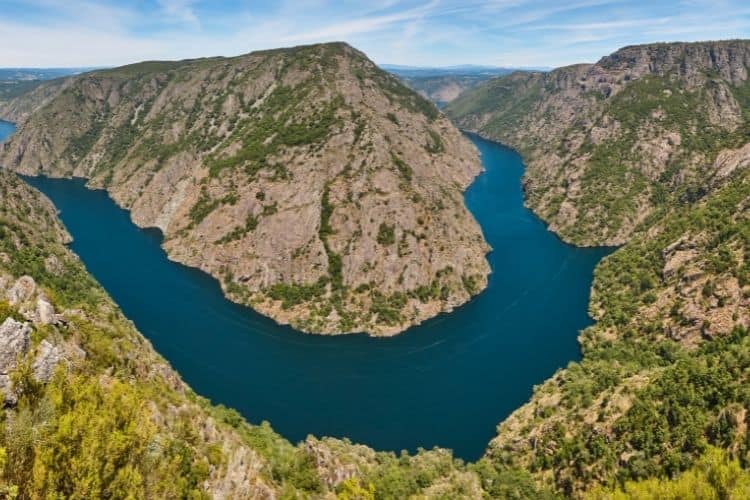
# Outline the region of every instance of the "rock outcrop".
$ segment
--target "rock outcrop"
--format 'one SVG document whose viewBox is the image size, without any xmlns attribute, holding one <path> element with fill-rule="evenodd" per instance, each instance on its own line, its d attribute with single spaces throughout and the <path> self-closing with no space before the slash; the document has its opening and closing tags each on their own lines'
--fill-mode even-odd
<svg viewBox="0 0 750 500">
<path fill-rule="evenodd" d="M 6 294 L 9 305 L 16 306 L 27 302 L 36 294 L 36 282 L 29 276 L 21 276 L 10 288 Z"/>
<path fill-rule="evenodd" d="M 18 368 L 18 362 L 24 359 L 32 348 L 31 338 L 32 328 L 31 323 L 19 321 L 11 317 L 6 317 L 0 327 L 0 392 L 4 397 L 4 406 L 13 406 L 17 400 L 11 379 L 11 373 Z M 60 362 L 66 359 L 62 348 L 43 339 L 37 348 L 31 365 L 33 376 L 38 382 L 49 382 L 56 368 Z"/>
<path fill-rule="evenodd" d="M 489 267 L 484 256 L 489 249 L 475 220 L 464 206 L 462 192 L 482 170 L 476 150 L 434 106 L 346 44 L 337 43 L 253 53 L 246 56 L 173 62 L 150 62 L 76 76 L 27 119 L 0 151 L 0 163 L 23 174 L 88 178 L 90 186 L 106 188 L 116 202 L 129 210 L 136 225 L 158 227 L 165 236 L 164 246 L 170 258 L 205 271 L 219 279 L 227 296 L 281 322 L 309 332 L 392 334 L 466 302 L 486 286 Z"/>
<path fill-rule="evenodd" d="M 10 375 L 11 371 L 16 368 L 18 359 L 23 357 L 28 352 L 30 345 L 30 336 L 31 330 L 28 324 L 22 323 L 17 321 L 12 318 L 6 318 L 4 322 L 0 325 L 0 391 L 4 398 L 4 405 L 10 405 L 15 403 L 16 399 L 13 393 Z"/>
<path fill-rule="evenodd" d="M 42 340 L 38 348 L 38 352 L 32 364 L 32 369 L 34 376 L 38 381 L 45 382 L 49 382 L 58 364 L 64 359 L 63 354 L 60 348 L 46 340 Z"/>
</svg>

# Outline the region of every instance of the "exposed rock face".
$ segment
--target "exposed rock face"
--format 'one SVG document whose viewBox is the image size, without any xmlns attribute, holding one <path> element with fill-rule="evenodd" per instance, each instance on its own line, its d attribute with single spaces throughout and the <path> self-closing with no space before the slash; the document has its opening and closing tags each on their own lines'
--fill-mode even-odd
<svg viewBox="0 0 750 500">
<path fill-rule="evenodd" d="M 500 74 L 490 75 L 479 73 L 473 74 L 451 74 L 431 76 L 399 76 L 402 81 L 425 97 L 439 105 L 444 105 L 451 102 L 464 92 L 475 87 Z M 509 74 L 511 69 L 504 72 Z M 393 72 L 398 75 L 399 72 Z"/>
<path fill-rule="evenodd" d="M 13 404 L 16 398 L 12 392 L 10 377 L 10 373 L 16 366 L 17 360 L 25 355 L 29 348 L 31 328 L 27 324 L 19 322 L 11 318 L 6 318 L 4 322 L 0 325 L 0 391 L 4 397 L 4 405 Z"/>
<path fill-rule="evenodd" d="M 31 348 L 31 335 L 32 329 L 29 323 L 19 322 L 8 316 L 0 326 L 0 391 L 4 396 L 4 405 L 16 404 L 16 396 L 13 390 L 10 375 L 17 366 L 18 361 L 23 359 Z M 52 344 L 46 340 L 41 341 L 31 366 L 33 375 L 36 380 L 42 382 L 48 382 L 51 378 L 57 365 L 64 359 L 64 355 L 60 347 Z"/>
<path fill-rule="evenodd" d="M 445 110 L 460 126 L 516 147 L 528 162 L 524 183 L 529 206 L 550 224 L 550 228 L 566 240 L 581 245 L 618 245 L 627 241 L 639 225 L 661 206 L 695 201 L 739 165 L 716 159 L 720 151 L 744 146 L 748 126 L 750 41 L 735 41 L 661 44 L 626 47 L 594 64 L 573 65 L 546 73 L 519 73 L 490 82 L 461 96 Z"/>
<path fill-rule="evenodd" d="M 343 464 L 338 456 L 335 455 L 333 451 L 322 442 L 312 439 L 308 439 L 305 443 L 305 450 L 313 458 L 317 470 L 321 477 L 328 486 L 334 488 L 344 481 L 357 476 L 357 468 L 355 464 Z"/>
<path fill-rule="evenodd" d="M 50 343 L 45 339 L 39 345 L 37 354 L 32 365 L 33 374 L 36 379 L 42 382 L 49 382 L 57 366 L 63 359 L 63 354 L 59 347 Z"/>
<path fill-rule="evenodd" d="M 309 332 L 392 334 L 463 303 L 486 286 L 489 268 L 485 258 L 488 247 L 476 222 L 464 206 L 462 193 L 481 169 L 476 149 L 431 104 L 379 69 L 362 54 L 342 43 L 254 53 L 236 58 L 141 64 L 79 76 L 32 115 L 2 149 L 0 163 L 25 174 L 87 177 L 93 187 L 105 187 L 117 203 L 129 209 L 136 224 L 161 228 L 169 258 L 201 269 L 219 278 L 228 296 L 280 321 Z"/>
<path fill-rule="evenodd" d="M 54 308 L 46 297 L 41 296 L 37 298 L 36 309 L 36 317 L 39 323 L 46 325 L 52 324 L 56 320 Z"/>
<path fill-rule="evenodd" d="M 36 284 L 32 277 L 26 276 L 21 276 L 6 293 L 7 299 L 10 305 L 18 305 L 28 301 L 36 293 Z"/>
<path fill-rule="evenodd" d="M 48 325 L 61 321 L 61 317 L 55 313 L 55 309 L 51 302 L 47 297 L 38 287 L 34 279 L 29 276 L 22 276 L 15 281 L 10 277 L 4 276 L 0 276 L 0 296 L 4 296 L 7 301 L 8 305 L 12 306 L 29 321 L 35 324 Z"/>
</svg>

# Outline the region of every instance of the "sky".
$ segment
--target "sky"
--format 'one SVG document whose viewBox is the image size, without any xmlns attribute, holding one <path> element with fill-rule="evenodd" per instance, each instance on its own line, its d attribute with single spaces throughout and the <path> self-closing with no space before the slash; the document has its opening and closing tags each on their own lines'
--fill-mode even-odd
<svg viewBox="0 0 750 500">
<path fill-rule="evenodd" d="M 255 50 L 329 41 L 344 40 L 368 54 L 375 62 L 419 66 L 443 66 L 471 64 L 517 67 L 552 67 L 595 60 L 625 45 L 661 41 L 691 41 L 750 37 L 750 0 L 566 0 L 556 1 L 528 0 L 381 0 L 362 1 L 342 0 L 119 0 L 0 0 L 0 67 L 77 67 L 114 66 L 145 60 L 239 55 Z"/>
</svg>

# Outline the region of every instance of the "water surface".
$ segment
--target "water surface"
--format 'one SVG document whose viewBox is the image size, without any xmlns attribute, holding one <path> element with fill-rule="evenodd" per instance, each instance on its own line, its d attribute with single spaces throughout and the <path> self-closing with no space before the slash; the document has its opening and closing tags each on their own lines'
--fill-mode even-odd
<svg viewBox="0 0 750 500">
<path fill-rule="evenodd" d="M 11 123 L 6 121 L 0 120 L 0 142 L 1 142 L 15 131 L 15 126 Z"/>
<path fill-rule="evenodd" d="M 442 315 L 391 339 L 377 339 L 364 336 L 323 337 L 301 334 L 224 299 L 217 282 L 201 272 L 168 261 L 160 246 L 161 236 L 157 230 L 140 230 L 130 222 L 127 212 L 117 207 L 104 192 L 87 190 L 81 180 L 26 179 L 52 199 L 74 239 L 71 247 L 139 329 L 197 392 L 215 401 L 238 409 L 253 423 L 268 419 L 275 429 L 294 442 L 308 435 L 346 437 L 382 450 L 430 448 L 436 445 L 454 449 L 457 456 L 472 460 L 478 458 L 495 432 L 496 425 L 530 397 L 532 387 L 578 356 L 577 331 L 591 323 L 586 313 L 593 268 L 607 250 L 575 248 L 562 243 L 523 205 L 520 180 L 524 168 L 516 152 L 473 136 L 486 170 L 466 192 L 466 203 L 480 223 L 494 251 L 488 256 L 493 270 L 488 290 L 450 315 Z"/>
</svg>

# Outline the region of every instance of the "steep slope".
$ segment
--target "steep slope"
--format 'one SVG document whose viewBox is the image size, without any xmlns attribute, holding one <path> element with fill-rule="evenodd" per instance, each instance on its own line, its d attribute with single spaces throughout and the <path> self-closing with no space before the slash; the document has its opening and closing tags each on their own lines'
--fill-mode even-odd
<svg viewBox="0 0 750 500">
<path fill-rule="evenodd" d="M 550 228 L 576 243 L 627 243 L 597 266 L 589 311 L 597 323 L 580 334 L 583 357 L 535 389 L 532 400 L 501 423 L 486 455 L 490 463 L 529 469 L 539 482 L 575 498 L 598 484 L 593 498 L 609 498 L 612 487 L 628 482 L 631 493 L 661 482 L 631 483 L 654 477 L 673 478 L 685 470 L 691 478 L 711 446 L 722 448 L 745 469 L 750 465 L 749 402 L 746 389 L 750 375 L 750 260 L 750 143 L 747 93 L 748 42 L 733 41 L 690 44 L 664 44 L 625 48 L 595 65 L 581 65 L 553 71 L 549 74 L 515 75 L 497 80 L 474 92 L 471 100 L 458 99 L 449 111 L 463 125 L 513 144 L 528 158 L 527 190 L 529 204 L 552 222 Z"/>
<path fill-rule="evenodd" d="M 67 77 L 84 72 L 87 68 L 0 68 L 0 118 L 8 121 L 19 123 L 29 116 L 32 112 L 55 96 L 63 87 L 67 81 Z"/>
<path fill-rule="evenodd" d="M 492 74 L 479 73 L 461 74 L 443 74 L 423 76 L 424 75 L 399 75 L 395 72 L 400 79 L 410 87 L 435 103 L 439 106 L 444 106 L 451 102 L 464 92 L 474 88 L 487 81 L 503 73 L 499 71 Z M 506 73 L 510 73 L 509 69 Z"/>
<path fill-rule="evenodd" d="M 105 187 L 117 203 L 129 209 L 137 225 L 159 227 L 165 235 L 165 247 L 171 259 L 200 268 L 218 278 L 228 296 L 280 321 L 309 332 L 392 334 L 465 302 L 485 287 L 489 268 L 484 255 L 489 250 L 476 223 L 463 204 L 462 192 L 481 170 L 476 150 L 434 107 L 346 44 L 338 43 L 252 53 L 238 58 L 145 63 L 82 75 L 26 120 L 0 153 L 0 163 L 25 174 L 87 177 L 92 187 Z"/>
<path fill-rule="evenodd" d="M 220 497 L 269 496 L 282 489 L 283 480 L 275 479 L 270 459 L 246 445 L 240 432 L 221 421 L 221 412 L 196 396 L 142 338 L 63 244 L 69 237 L 56 218 L 53 205 L 10 173 L 0 172 L 0 388 L 4 402 L 0 420 L 0 491 L 4 497 L 14 490 L 23 498 L 76 494 L 81 498 L 122 497 L 131 492 L 136 497 L 181 497 L 204 494 Z M 244 423 L 241 430 L 287 454 L 294 448 L 265 428 L 251 428 Z"/>
<path fill-rule="evenodd" d="M 626 47 L 592 65 L 584 64 L 557 69 L 549 73 L 518 73 L 492 81 L 459 97 L 445 111 L 461 127 L 518 148 L 528 162 L 525 183 L 528 205 L 548 223 L 565 240 L 581 245 L 620 244 L 627 241 L 637 227 L 660 207 L 694 202 L 722 180 L 726 173 L 711 168 L 720 150 L 742 146 L 750 133 L 748 67 L 750 63 L 750 41 L 658 44 Z"/>
<path fill-rule="evenodd" d="M 20 124 L 24 121 L 35 111 L 49 102 L 61 92 L 72 82 L 72 78 L 59 78 L 51 81 L 40 81 L 36 80 L 19 82 L 0 83 L 0 119 Z"/>
<path fill-rule="evenodd" d="M 750 171 L 746 169 L 736 172 L 728 183 L 694 207 L 683 207 L 646 230 L 636 233 L 629 243 L 603 261 L 595 272 L 590 310 L 597 323 L 580 334 L 583 361 L 571 364 L 535 390 L 532 400 L 501 424 L 486 456 L 494 463 L 526 468 L 534 472 L 540 482 L 552 485 L 568 494 L 577 494 L 595 484 L 612 485 L 616 482 L 654 477 L 670 477 L 687 468 L 711 445 L 724 448 L 747 469 L 750 457 L 748 381 L 750 376 Z M 750 150 L 743 149 L 740 159 L 750 163 Z"/>
<path fill-rule="evenodd" d="M 486 79 L 468 76 L 454 76 L 425 77 L 419 77 L 401 78 L 407 85 L 438 105 L 443 106 L 456 98 L 463 92 L 468 89 L 476 86 Z"/>
<path fill-rule="evenodd" d="M 250 425 L 233 410 L 214 406 L 192 391 L 134 328 L 64 244 L 70 237 L 59 222 L 51 203 L 10 173 L 0 170 L 0 398 L 0 495 L 4 498 L 337 498 L 459 498 L 504 497 L 510 494 L 539 498 L 543 495 L 524 472 L 483 462 L 467 466 L 454 459 L 448 450 L 422 451 L 415 455 L 384 453 L 343 440 L 310 438 L 295 446 L 274 433 L 268 424 Z"/>
</svg>

